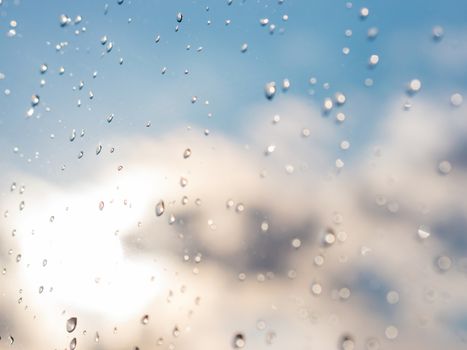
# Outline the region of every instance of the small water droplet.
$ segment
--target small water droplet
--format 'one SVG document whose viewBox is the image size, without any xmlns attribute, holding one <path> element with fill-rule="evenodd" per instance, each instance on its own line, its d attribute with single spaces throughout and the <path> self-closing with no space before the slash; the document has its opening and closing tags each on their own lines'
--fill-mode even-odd
<svg viewBox="0 0 467 350">
<path fill-rule="evenodd" d="M 25 207 L 25 202 L 23 201 L 21 201 L 19 205 L 19 210 L 22 211 Z"/>
<path fill-rule="evenodd" d="M 236 333 L 233 338 L 232 344 L 233 348 L 237 349 L 242 348 L 244 347 L 246 343 L 245 340 L 245 336 L 241 333 Z"/>
<path fill-rule="evenodd" d="M 106 120 L 107 120 L 108 123 L 111 123 L 114 118 L 114 114 L 113 113 L 109 115 Z"/>
<path fill-rule="evenodd" d="M 183 19 L 183 14 L 180 12 L 178 12 L 176 16 L 176 19 L 178 23 L 181 23 Z"/>
<path fill-rule="evenodd" d="M 265 84 L 264 89 L 265 95 L 268 100 L 270 100 L 274 98 L 276 91 L 276 83 L 272 81 Z"/>
<path fill-rule="evenodd" d="M 155 208 L 155 212 L 157 216 L 160 216 L 164 213 L 165 209 L 165 205 L 163 200 L 161 200 L 156 204 Z"/>
<path fill-rule="evenodd" d="M 247 51 L 248 49 L 248 45 L 247 43 L 243 43 L 241 46 L 241 52 L 243 53 Z"/>
<path fill-rule="evenodd" d="M 187 148 L 183 153 L 183 158 L 186 159 L 190 157 L 192 153 L 191 149 L 189 148 Z"/>
<path fill-rule="evenodd" d="M 141 323 L 144 325 L 148 324 L 149 320 L 149 315 L 145 314 L 147 315 L 144 315 L 141 319 Z"/>
<path fill-rule="evenodd" d="M 46 70 L 49 69 L 49 68 L 46 63 L 42 63 L 39 67 L 39 71 L 42 75 L 43 74 L 48 71 Z"/>
<path fill-rule="evenodd" d="M 432 32 L 432 36 L 435 41 L 439 41 L 443 38 L 444 34 L 444 30 L 442 26 L 438 25 L 437 25 L 433 27 Z"/>
<path fill-rule="evenodd" d="M 78 339 L 74 338 L 70 341 L 69 348 L 70 350 L 74 350 L 76 348 L 77 342 L 77 340 Z"/>
<path fill-rule="evenodd" d="M 413 79 L 409 82 L 408 87 L 408 92 L 412 94 L 416 93 L 421 90 L 421 85 L 422 85 L 420 80 L 418 79 Z"/>
</svg>

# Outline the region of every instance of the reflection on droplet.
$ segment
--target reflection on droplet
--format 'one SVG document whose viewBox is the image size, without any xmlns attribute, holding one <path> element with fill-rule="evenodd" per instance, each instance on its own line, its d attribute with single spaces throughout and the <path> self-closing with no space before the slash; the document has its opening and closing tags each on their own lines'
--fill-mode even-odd
<svg viewBox="0 0 467 350">
<path fill-rule="evenodd" d="M 248 48 L 248 44 L 247 43 L 243 43 L 241 46 L 241 51 L 242 53 L 246 52 Z"/>
<path fill-rule="evenodd" d="M 241 333 L 236 333 L 234 336 L 232 344 L 233 346 L 233 348 L 242 348 L 244 347 L 246 343 L 245 342 L 245 338 L 243 334 Z"/>
<path fill-rule="evenodd" d="M 76 317 L 72 317 L 68 319 L 66 323 L 66 329 L 68 333 L 70 333 L 74 331 L 77 325 L 77 319 Z"/>
<path fill-rule="evenodd" d="M 161 200 L 156 204 L 155 208 L 155 212 L 157 216 L 160 216 L 164 213 L 165 209 L 165 205 L 163 200 Z"/>
</svg>

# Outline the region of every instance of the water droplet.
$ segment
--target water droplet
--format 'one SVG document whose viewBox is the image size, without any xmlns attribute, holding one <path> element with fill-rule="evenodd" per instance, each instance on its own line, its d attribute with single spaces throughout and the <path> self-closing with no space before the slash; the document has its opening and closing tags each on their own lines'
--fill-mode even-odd
<svg viewBox="0 0 467 350">
<path fill-rule="evenodd" d="M 409 82 L 408 89 L 409 93 L 413 93 L 412 94 L 419 92 L 421 88 L 421 81 L 418 79 L 413 79 Z"/>
<path fill-rule="evenodd" d="M 341 141 L 340 146 L 341 150 L 348 150 L 350 147 L 350 142 L 346 140 L 342 140 L 344 141 Z"/>
<path fill-rule="evenodd" d="M 105 202 L 101 201 L 99 203 L 99 210 L 101 210 L 101 212 L 104 208 L 104 203 Z"/>
<path fill-rule="evenodd" d="M 65 14 L 61 14 L 59 17 L 59 20 L 60 26 L 64 27 L 65 26 L 71 22 L 71 18 Z"/>
<path fill-rule="evenodd" d="M 291 242 L 292 247 L 296 249 L 300 248 L 301 244 L 301 240 L 297 238 L 294 238 Z"/>
<path fill-rule="evenodd" d="M 234 336 L 232 344 L 234 349 L 235 348 L 238 349 L 238 348 L 242 348 L 244 347 L 246 343 L 245 340 L 245 336 L 241 333 L 236 333 Z"/>
<path fill-rule="evenodd" d="M 107 120 L 108 123 L 111 123 L 114 118 L 114 114 L 113 113 L 109 115 L 106 120 Z"/>
<path fill-rule="evenodd" d="M 175 326 L 173 329 L 172 334 L 174 337 L 178 337 L 180 335 L 180 331 L 178 327 L 179 326 Z"/>
<path fill-rule="evenodd" d="M 183 153 L 183 158 L 186 159 L 190 157 L 192 153 L 191 149 L 189 148 L 187 148 Z"/>
<path fill-rule="evenodd" d="M 165 205 L 163 200 L 161 200 L 156 204 L 155 208 L 155 212 L 157 216 L 160 216 L 164 213 L 165 209 Z"/>
<path fill-rule="evenodd" d="M 80 151 L 78 155 L 78 159 L 80 159 L 84 156 L 84 152 L 82 151 Z"/>
<path fill-rule="evenodd" d="M 325 98 L 323 102 L 323 109 L 325 113 L 328 113 L 332 110 L 333 106 L 333 102 L 331 98 Z"/>
<path fill-rule="evenodd" d="M 372 54 L 370 57 L 368 62 L 370 67 L 372 67 L 376 66 L 379 62 L 379 56 L 376 54 Z"/>
<path fill-rule="evenodd" d="M 247 51 L 248 49 L 248 45 L 247 43 L 243 43 L 241 46 L 241 52 L 243 53 Z"/>
<path fill-rule="evenodd" d="M 290 89 L 291 84 L 289 80 L 290 79 L 285 78 L 284 80 L 283 78 L 282 85 L 282 89 L 284 92 L 288 91 L 289 87 Z"/>
<path fill-rule="evenodd" d="M 42 63 L 39 67 L 39 71 L 42 75 L 43 74 L 46 72 L 48 71 L 46 70 L 50 68 L 46 65 L 48 64 Z"/>
<path fill-rule="evenodd" d="M 374 40 L 377 36 L 379 32 L 379 29 L 376 27 L 370 27 L 367 32 L 367 38 L 370 40 Z"/>
<path fill-rule="evenodd" d="M 31 100 L 31 104 L 33 107 L 38 105 L 40 101 L 40 99 L 39 95 L 35 94 L 33 96 L 32 94 Z"/>
<path fill-rule="evenodd" d="M 398 303 L 399 301 L 399 293 L 398 293 L 395 291 L 389 291 L 386 295 L 386 299 L 389 304 L 393 305 Z"/>
<path fill-rule="evenodd" d="M 259 21 L 259 22 L 261 26 L 265 26 L 269 23 L 269 19 L 267 18 L 261 18 Z"/>
<path fill-rule="evenodd" d="M 69 348 L 70 350 L 74 350 L 76 348 L 77 342 L 77 340 L 78 339 L 74 338 L 70 341 Z"/>
<path fill-rule="evenodd" d="M 100 336 L 98 332 L 96 332 L 95 335 L 95 342 L 98 343 L 100 339 Z"/>
<path fill-rule="evenodd" d="M 68 333 L 70 333 L 74 331 L 77 325 L 77 319 L 76 317 L 72 317 L 68 319 L 66 323 L 66 329 Z"/>
<path fill-rule="evenodd" d="M 149 320 L 149 315 L 145 314 L 147 315 L 144 315 L 141 319 L 141 323 L 144 325 L 148 324 Z"/>
<path fill-rule="evenodd" d="M 13 344 L 15 340 L 13 336 L 11 335 L 9 335 L 9 340 L 10 346 L 13 345 Z"/>
<path fill-rule="evenodd" d="M 266 98 L 269 100 L 273 99 L 274 95 L 275 97 L 276 89 L 276 83 L 274 82 L 269 82 L 265 84 L 264 90 Z"/>
<path fill-rule="evenodd" d="M 442 26 L 438 25 L 437 25 L 433 27 L 432 32 L 432 36 L 435 41 L 439 41 L 443 38 L 444 34 L 444 30 Z"/>
<path fill-rule="evenodd" d="M 446 160 L 439 162 L 438 168 L 439 172 L 444 175 L 448 175 L 452 170 L 452 166 L 450 162 Z"/>
<path fill-rule="evenodd" d="M 452 262 L 451 258 L 447 256 L 440 256 L 437 260 L 437 265 L 440 270 L 444 272 L 445 271 L 449 270 L 451 268 Z"/>
<path fill-rule="evenodd" d="M 269 223 L 267 221 L 263 221 L 260 226 L 262 232 L 267 232 L 269 229 Z"/>
<path fill-rule="evenodd" d="M 96 155 L 99 155 L 101 153 L 102 149 L 103 148 L 101 144 L 98 144 L 96 147 Z"/>
<path fill-rule="evenodd" d="M 420 225 L 417 232 L 418 233 L 418 237 L 423 240 L 427 239 L 431 234 L 429 228 L 423 225 Z"/>
<path fill-rule="evenodd" d="M 369 13 L 369 9 L 366 7 L 362 7 L 360 10 L 359 15 L 360 13 L 360 18 L 364 19 L 368 17 Z"/>
<path fill-rule="evenodd" d="M 376 338 L 369 338 L 366 342 L 366 350 L 379 350 L 380 348 L 380 343 L 378 339 Z"/>
<path fill-rule="evenodd" d="M 335 100 L 338 105 L 343 105 L 346 101 L 346 97 L 343 93 L 339 92 L 338 91 L 335 95 Z"/>
<path fill-rule="evenodd" d="M 23 201 L 21 201 L 19 205 L 19 210 L 22 211 L 25 207 L 25 202 Z"/>
<path fill-rule="evenodd" d="M 70 142 L 73 142 L 75 140 L 76 136 L 76 131 L 74 128 L 71 133 L 69 138 Z"/>
<path fill-rule="evenodd" d="M 111 42 L 109 42 L 106 47 L 106 50 L 108 53 L 112 51 L 111 50 L 113 49 L 113 43 Z"/>
<path fill-rule="evenodd" d="M 349 335 L 344 335 L 341 340 L 341 350 L 354 350 L 355 348 L 355 342 L 351 336 Z"/>
<path fill-rule="evenodd" d="M 186 187 L 188 184 L 188 179 L 184 177 L 181 177 L 179 182 L 181 187 Z"/>
<path fill-rule="evenodd" d="M 319 283 L 316 282 L 311 285 L 311 291 L 313 295 L 317 296 L 321 294 L 322 292 L 322 287 L 320 283 Z"/>
<path fill-rule="evenodd" d="M 391 325 L 385 329 L 385 334 L 387 339 L 392 340 L 396 338 L 397 338 L 398 334 L 399 333 L 397 328 L 395 326 Z"/>
<path fill-rule="evenodd" d="M 181 23 L 183 19 L 183 14 L 180 12 L 178 12 L 176 16 L 176 19 L 178 23 Z"/>
<path fill-rule="evenodd" d="M 463 96 L 459 93 L 453 93 L 455 94 L 451 95 L 450 100 L 452 106 L 457 107 L 461 106 L 463 102 Z"/>
</svg>

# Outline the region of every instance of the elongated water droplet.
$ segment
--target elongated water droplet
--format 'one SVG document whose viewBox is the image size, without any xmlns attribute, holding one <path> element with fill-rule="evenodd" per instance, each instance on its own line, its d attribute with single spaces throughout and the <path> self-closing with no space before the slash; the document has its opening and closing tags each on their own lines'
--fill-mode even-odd
<svg viewBox="0 0 467 350">
<path fill-rule="evenodd" d="M 111 114 L 107 117 L 107 122 L 110 123 L 111 123 L 114 118 L 114 114 L 113 113 Z"/>
<path fill-rule="evenodd" d="M 69 138 L 70 142 L 73 142 L 75 140 L 76 136 L 76 131 L 77 130 L 73 129 Z"/>
<path fill-rule="evenodd" d="M 161 216 L 164 213 L 165 209 L 165 204 L 163 200 L 161 200 L 156 204 L 155 211 L 155 212 L 157 216 Z"/>
<path fill-rule="evenodd" d="M 100 144 L 99 143 L 96 147 L 96 155 L 99 155 L 101 153 L 102 149 L 102 145 Z"/>
<path fill-rule="evenodd" d="M 68 333 L 70 333 L 74 331 L 76 327 L 77 323 L 77 319 L 76 317 L 72 317 L 68 319 L 66 323 L 66 329 Z"/>
</svg>

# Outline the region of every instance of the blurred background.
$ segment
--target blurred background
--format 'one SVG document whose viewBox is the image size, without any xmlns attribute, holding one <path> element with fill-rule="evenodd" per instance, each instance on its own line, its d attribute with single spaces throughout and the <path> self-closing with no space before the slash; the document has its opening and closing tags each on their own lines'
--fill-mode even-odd
<svg viewBox="0 0 467 350">
<path fill-rule="evenodd" d="M 348 350 L 467 348 L 467 94 L 467 2 L 459 0 L 431 1 L 257 0 L 154 0 L 66 1 L 0 0 L 0 349 L 285 349 L 325 349 Z"/>
</svg>

